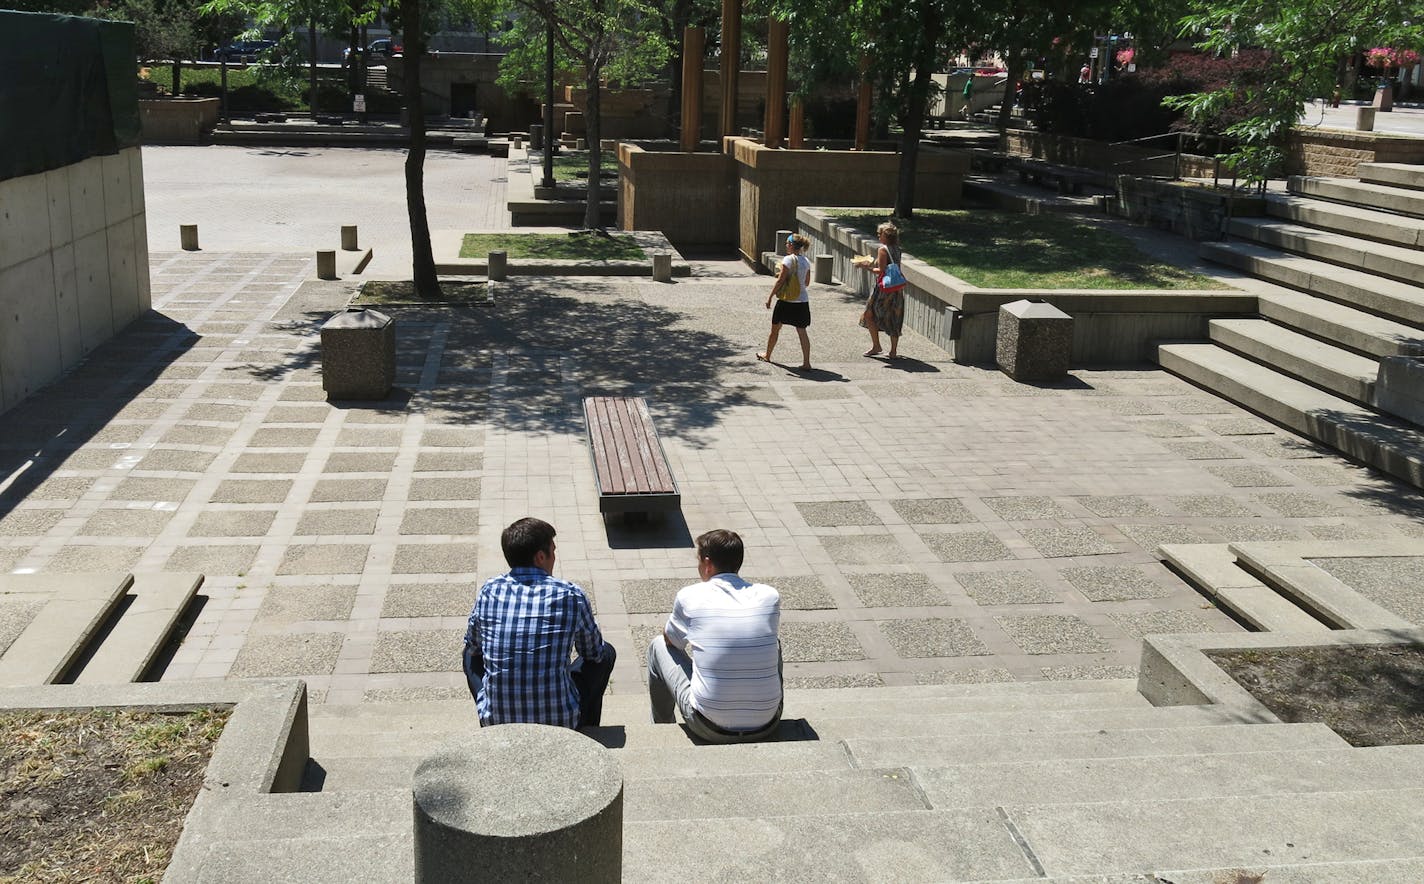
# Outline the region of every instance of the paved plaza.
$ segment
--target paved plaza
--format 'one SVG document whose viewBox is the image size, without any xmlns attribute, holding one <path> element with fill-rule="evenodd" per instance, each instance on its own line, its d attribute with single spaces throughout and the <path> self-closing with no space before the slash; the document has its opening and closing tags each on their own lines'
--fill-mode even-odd
<svg viewBox="0 0 1424 884">
<path fill-rule="evenodd" d="M 173 194 L 169 186 L 201 164 L 264 170 L 265 150 L 146 148 L 154 313 L 94 353 L 78 370 L 9 413 L 0 434 L 0 570 L 21 572 L 202 571 L 206 601 L 164 679 L 301 676 L 323 702 L 461 697 L 458 645 L 477 582 L 504 569 L 497 538 L 504 525 L 526 514 L 548 519 L 559 531 L 559 573 L 589 588 L 606 635 L 621 651 L 612 693 L 642 692 L 642 649 L 661 628 L 677 588 L 696 580 L 691 537 L 716 526 L 740 531 L 749 549 L 744 575 L 781 588 L 787 683 L 803 687 L 1134 676 L 1143 634 L 1242 630 L 1154 558 L 1158 543 L 1423 537 L 1419 494 L 1302 440 L 1151 366 L 1078 371 L 1050 387 L 1014 383 L 994 368 L 959 366 L 920 336 L 907 332 L 898 363 L 863 358 L 858 299 L 843 286 L 813 287 L 813 371 L 803 374 L 753 359 L 765 342 L 767 277 L 750 276 L 737 262 L 701 262 L 692 280 L 516 279 L 498 286 L 493 304 L 391 311 L 398 321 L 398 390 L 384 403 L 326 403 L 320 382 L 317 327 L 352 295 L 360 279 L 316 282 L 308 237 L 358 222 L 379 255 L 397 252 L 405 221 L 397 151 L 371 160 L 383 170 L 359 198 L 346 186 L 294 199 L 274 180 L 250 182 L 259 199 L 203 218 L 205 252 L 179 253 L 164 238 L 202 204 L 230 192 Z M 596 394 L 647 396 L 683 497 L 682 515 L 649 526 L 607 525 L 600 516 L 578 401 Z M 501 213 L 504 160 L 448 155 L 433 160 L 430 177 L 460 191 L 431 194 L 433 228 L 490 227 Z M 317 181 L 350 160 L 346 151 L 311 151 L 324 161 L 298 171 Z M 776 356 L 797 362 L 795 335 L 784 335 Z"/>
</svg>

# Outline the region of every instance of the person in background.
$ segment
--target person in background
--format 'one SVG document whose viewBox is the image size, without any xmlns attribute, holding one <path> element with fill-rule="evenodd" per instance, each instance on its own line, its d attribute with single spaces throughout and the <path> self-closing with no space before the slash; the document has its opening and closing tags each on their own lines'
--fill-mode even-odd
<svg viewBox="0 0 1424 884">
<path fill-rule="evenodd" d="M 770 363 L 783 324 L 796 328 L 801 347 L 803 359 L 799 369 L 804 371 L 812 368 L 810 361 L 810 343 L 807 330 L 811 320 L 808 291 L 811 279 L 811 264 L 805 253 L 811 242 L 804 236 L 793 234 L 785 242 L 786 255 L 781 262 L 776 280 L 766 300 L 766 308 L 771 310 L 773 298 L 777 303 L 772 315 L 772 325 L 765 351 L 757 354 L 757 360 Z"/>
</svg>

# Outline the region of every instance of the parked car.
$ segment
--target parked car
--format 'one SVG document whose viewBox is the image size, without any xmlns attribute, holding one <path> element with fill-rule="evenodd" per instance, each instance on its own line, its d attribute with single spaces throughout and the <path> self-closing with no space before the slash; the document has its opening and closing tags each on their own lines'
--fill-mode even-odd
<svg viewBox="0 0 1424 884">
<path fill-rule="evenodd" d="M 364 51 L 368 59 L 372 61 L 378 61 L 403 54 L 403 45 L 397 40 L 390 38 L 379 38 L 371 41 Z M 343 63 L 349 63 L 351 59 L 351 51 L 349 47 L 343 51 Z M 363 50 L 358 49 L 356 53 L 360 54 Z"/>
<path fill-rule="evenodd" d="M 218 48 L 213 53 L 214 60 L 240 61 L 245 62 L 255 61 L 260 54 L 275 47 L 276 43 L 272 40 L 261 39 L 257 40 L 239 40 Z"/>
</svg>

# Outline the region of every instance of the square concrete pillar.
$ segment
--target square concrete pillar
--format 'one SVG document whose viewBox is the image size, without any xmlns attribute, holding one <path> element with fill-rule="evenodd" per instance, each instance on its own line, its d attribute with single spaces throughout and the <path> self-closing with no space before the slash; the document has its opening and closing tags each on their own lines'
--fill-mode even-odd
<svg viewBox="0 0 1424 884">
<path fill-rule="evenodd" d="M 360 308 L 350 308 L 330 318 L 321 328 L 321 354 L 323 387 L 329 400 L 382 400 L 389 394 L 395 378 L 395 323 L 390 317 L 377 311 Z"/>
<path fill-rule="evenodd" d="M 1394 356 L 1381 359 L 1375 393 L 1375 406 L 1382 411 L 1419 425 L 1424 425 L 1424 357 L 1412 356 Z"/>
<path fill-rule="evenodd" d="M 1048 303 L 1024 299 L 1000 306 L 997 325 L 996 362 L 1003 371 L 1016 381 L 1054 380 L 1064 376 L 1069 368 L 1073 337 L 1071 316 Z"/>
</svg>

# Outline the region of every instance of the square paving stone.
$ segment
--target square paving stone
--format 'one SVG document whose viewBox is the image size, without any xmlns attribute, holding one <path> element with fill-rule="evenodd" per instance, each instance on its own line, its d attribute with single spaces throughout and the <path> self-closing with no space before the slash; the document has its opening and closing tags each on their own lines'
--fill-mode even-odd
<svg viewBox="0 0 1424 884">
<path fill-rule="evenodd" d="M 421 446 L 432 448 L 465 448 L 482 447 L 484 443 L 484 430 L 479 430 L 460 428 L 432 428 L 424 431 L 421 438 Z"/>
<path fill-rule="evenodd" d="M 299 401 L 323 401 L 327 398 L 325 392 L 320 384 L 287 384 L 279 395 L 279 400 L 288 402 Z"/>
<path fill-rule="evenodd" d="M 919 685 L 955 684 L 970 684 L 1012 682 L 1016 680 L 1012 672 L 1003 668 L 976 668 L 959 670 L 940 670 L 919 672 L 915 673 L 915 682 Z"/>
<path fill-rule="evenodd" d="M 471 584 L 395 584 L 389 587 L 385 596 L 380 616 L 384 618 L 400 618 L 469 616 L 478 586 Z"/>
<path fill-rule="evenodd" d="M 1170 498 L 1172 504 L 1183 512 L 1193 516 L 1204 517 L 1237 518 L 1257 518 L 1261 514 L 1246 506 L 1236 499 L 1225 495 L 1187 495 Z"/>
<path fill-rule="evenodd" d="M 1420 587 L 1424 587 L 1424 556 L 1400 556 L 1396 557 L 1339 557 L 1310 559 L 1312 563 L 1340 581 L 1391 612 L 1416 624 L 1424 624 L 1424 594 L 1420 594 Z"/>
<path fill-rule="evenodd" d="M 477 557 L 478 545 L 470 543 L 435 543 L 431 544 L 403 544 L 397 546 L 392 572 L 398 574 L 449 574 L 473 572 L 477 571 Z"/>
<path fill-rule="evenodd" d="M 943 589 L 932 583 L 925 573 L 899 573 L 850 574 L 847 579 L 861 604 L 866 607 L 923 607 L 948 605 L 949 601 Z"/>
<path fill-rule="evenodd" d="M 324 586 L 273 586 L 268 588 L 256 618 L 261 621 L 291 622 L 296 621 L 344 621 L 349 620 L 357 596 L 357 587 L 353 585 L 328 585 Z"/>
<path fill-rule="evenodd" d="M 1204 397 L 1186 397 L 1188 398 L 1163 400 L 1168 408 L 1179 414 L 1222 414 L 1229 413 L 1236 408 L 1232 404 L 1220 399 Z"/>
<path fill-rule="evenodd" d="M 340 430 L 335 444 L 339 447 L 366 448 L 399 448 L 401 440 L 401 431 L 396 429 L 372 428 L 362 427 L 344 427 Z"/>
<path fill-rule="evenodd" d="M 374 535 L 378 514 L 378 509 L 308 510 L 302 514 L 294 533 L 299 536 L 362 535 Z"/>
<path fill-rule="evenodd" d="M 1233 418 L 1235 419 L 1218 420 L 1212 421 L 1209 425 L 1211 431 L 1223 436 L 1272 435 L 1276 429 L 1271 425 L 1261 420 L 1253 418 Z"/>
<path fill-rule="evenodd" d="M 906 523 L 911 525 L 930 524 L 959 524 L 979 521 L 958 498 L 933 498 L 931 499 L 907 499 L 891 501 L 891 505 Z"/>
<path fill-rule="evenodd" d="M 1091 528 L 1019 528 L 1018 533 L 1046 558 L 1100 555 L 1108 555 L 1118 553 L 1117 548 Z"/>
<path fill-rule="evenodd" d="M 260 427 L 253 434 L 247 445 L 251 448 L 292 448 L 309 449 L 316 443 L 320 430 L 316 428 L 278 427 Z"/>
<path fill-rule="evenodd" d="M 1335 523 L 1322 525 L 1308 525 L 1305 530 L 1315 539 L 1331 541 L 1365 539 L 1376 538 L 1389 535 L 1388 530 L 1361 523 Z"/>
<path fill-rule="evenodd" d="M 388 631 L 378 633 L 370 668 L 372 673 L 401 672 L 456 672 L 462 669 L 463 637 L 461 630 L 414 630 Z"/>
<path fill-rule="evenodd" d="M 144 420 L 156 420 L 166 413 L 171 406 L 167 403 L 135 400 L 122 408 L 114 414 L 114 419 L 139 421 Z"/>
<path fill-rule="evenodd" d="M 1178 525 L 1116 525 L 1117 529 L 1140 547 L 1149 552 L 1164 544 L 1186 544 L 1207 542 L 1203 536 L 1186 526 Z"/>
<path fill-rule="evenodd" d="M 1133 428 L 1150 437 L 1157 438 L 1171 438 L 1188 437 L 1196 435 L 1195 429 L 1178 421 L 1168 420 L 1147 420 L 1132 424 Z"/>
<path fill-rule="evenodd" d="M 1072 515 L 1049 497 L 1028 496 L 982 497 L 982 502 L 989 506 L 999 516 L 1006 521 L 1018 521 L 1048 519 L 1069 519 Z"/>
<path fill-rule="evenodd" d="M 185 421 L 199 421 L 236 423 L 242 421 L 252 410 L 247 406 L 228 405 L 205 402 L 199 402 L 188 408 L 184 415 Z"/>
<path fill-rule="evenodd" d="M 332 452 L 323 468 L 325 473 L 360 472 L 389 474 L 395 467 L 396 452 Z"/>
<path fill-rule="evenodd" d="M 791 393 L 795 399 L 809 401 L 842 400 L 852 398 L 853 394 L 851 390 L 829 385 L 815 384 L 813 385 L 798 385 L 791 388 Z"/>
<path fill-rule="evenodd" d="M 1059 573 L 1086 598 L 1092 602 L 1138 600 L 1165 597 L 1172 593 L 1174 589 L 1153 580 L 1141 570 L 1129 567 L 1094 567 L 1065 568 Z"/>
<path fill-rule="evenodd" d="M 1329 450 L 1308 441 L 1293 437 L 1271 436 L 1252 436 L 1235 440 L 1237 444 L 1244 448 L 1273 458 L 1289 460 L 1322 458 L 1333 453 Z"/>
<path fill-rule="evenodd" d="M 155 510 L 150 508 L 136 509 L 124 508 L 120 509 L 104 508 L 99 510 L 84 523 L 78 534 L 90 536 L 134 537 L 156 537 L 174 515 L 173 510 Z"/>
<path fill-rule="evenodd" d="M 1279 492 L 1258 494 L 1254 498 L 1286 518 L 1309 518 L 1347 515 L 1349 511 L 1338 503 L 1307 492 Z"/>
<path fill-rule="evenodd" d="M 240 651 L 230 673 L 232 677 L 246 678 L 261 677 L 288 677 L 332 674 L 345 636 L 340 633 L 308 633 L 306 634 L 250 635 Z"/>
<path fill-rule="evenodd" d="M 264 473 L 269 474 L 296 474 L 300 472 L 308 455 L 304 453 L 271 453 L 250 452 L 239 455 L 229 472 L 240 474 Z"/>
<path fill-rule="evenodd" d="M 1119 665 L 1083 665 L 1081 666 L 1066 666 L 1044 667 L 1040 669 L 1046 680 L 1055 681 L 1078 680 L 1134 679 L 1140 674 L 1136 667 Z"/>
<path fill-rule="evenodd" d="M 45 534 L 67 515 L 67 510 L 56 508 L 46 509 L 31 509 L 13 510 L 0 520 L 0 536 L 35 536 Z"/>
<path fill-rule="evenodd" d="M 1121 628 L 1130 635 L 1136 638 L 1158 634 L 1205 633 L 1217 631 L 1211 624 L 1193 612 L 1178 610 L 1110 613 L 1110 618 Z"/>
<path fill-rule="evenodd" d="M 264 389 L 263 385 L 254 383 L 214 383 L 208 387 L 206 394 L 207 398 L 243 401 L 254 401 L 261 397 Z"/>
<path fill-rule="evenodd" d="M 963 532 L 961 533 L 927 533 L 921 535 L 922 539 L 941 561 L 949 562 L 991 561 L 1015 558 L 1007 546 L 991 532 Z M 903 559 L 892 558 L 884 561 L 897 562 Z"/>
<path fill-rule="evenodd" d="M 91 477 L 49 477 L 23 494 L 28 500 L 76 500 L 89 491 L 96 480 Z M 13 486 L 6 496 L 12 496 L 15 492 Z"/>
<path fill-rule="evenodd" d="M 1162 511 L 1142 497 L 1127 495 L 1117 495 L 1115 496 L 1094 496 L 1078 498 L 1083 506 L 1100 517 L 1108 518 L 1153 517 L 1165 515 Z"/>
<path fill-rule="evenodd" d="M 877 673 L 847 673 L 841 674 L 790 677 L 784 678 L 784 687 L 789 690 L 828 690 L 844 688 L 869 687 L 880 687 L 884 685 L 884 679 Z"/>
<path fill-rule="evenodd" d="M 421 703 L 459 700 L 470 701 L 470 695 L 468 689 L 464 687 L 424 686 L 420 687 L 371 689 L 363 692 L 362 703 Z"/>
<path fill-rule="evenodd" d="M 1208 460 L 1241 459 L 1242 455 L 1229 447 L 1210 441 L 1170 441 L 1163 444 L 1169 450 L 1188 460 Z"/>
<path fill-rule="evenodd" d="M 902 658 L 952 657 L 988 655 L 988 650 L 966 621 L 950 618 L 889 620 L 876 622 L 880 632 Z"/>
<path fill-rule="evenodd" d="M 309 500 L 313 503 L 336 502 L 370 502 L 383 500 L 387 483 L 385 479 L 371 479 L 323 479 L 316 483 Z"/>
<path fill-rule="evenodd" d="M 259 548 L 255 545 L 195 545 L 177 547 L 164 566 L 165 571 L 197 571 L 212 576 L 241 576 L 250 568 Z"/>
<path fill-rule="evenodd" d="M 478 471 L 482 469 L 483 454 L 476 452 L 450 451 L 439 450 L 435 451 L 422 451 L 418 453 L 414 469 L 418 472 Z"/>
<path fill-rule="evenodd" d="M 120 450 L 104 448 L 81 448 L 63 457 L 62 468 L 68 470 L 107 470 L 115 467 L 120 459 L 131 454 L 130 450 Z"/>
<path fill-rule="evenodd" d="M 161 501 L 182 502 L 197 483 L 193 479 L 168 479 L 132 477 L 122 480 L 109 496 L 110 501 Z"/>
<path fill-rule="evenodd" d="M 227 444 L 235 432 L 235 428 L 212 427 L 197 425 L 180 424 L 167 431 L 161 438 L 161 442 L 168 444 L 197 445 L 219 447 Z"/>
<path fill-rule="evenodd" d="M 1059 602 L 1059 598 L 1034 572 L 1023 570 L 1008 571 L 958 572 L 953 575 L 964 588 L 966 592 L 978 605 L 985 606 L 1024 604 L 1045 604 Z"/>
<path fill-rule="evenodd" d="M 1300 478 L 1311 486 L 1332 486 L 1350 484 L 1361 478 L 1363 472 L 1360 468 L 1343 466 L 1338 464 L 1320 461 L 1304 461 L 1282 465 L 1284 469 Z"/>
<path fill-rule="evenodd" d="M 481 480 L 477 478 L 416 478 L 411 481 L 411 488 L 407 497 L 408 501 L 437 501 L 448 500 L 473 502 L 480 500 Z"/>
<path fill-rule="evenodd" d="M 137 393 L 138 396 L 144 399 L 173 400 L 182 398 L 189 388 L 188 384 L 177 382 L 161 382 L 151 384 Z"/>
<path fill-rule="evenodd" d="M 1159 415 L 1164 413 L 1163 407 L 1156 402 L 1134 399 L 1102 398 L 1095 400 L 1095 404 L 1113 413 L 1126 416 Z"/>
<path fill-rule="evenodd" d="M 332 409 L 328 406 L 322 405 L 273 405 L 263 419 L 263 423 L 285 423 L 322 424 Z"/>
<path fill-rule="evenodd" d="M 883 522 L 864 501 L 825 501 L 796 503 L 796 507 L 809 527 L 834 527 L 879 525 Z"/>
<path fill-rule="evenodd" d="M 294 544 L 288 547 L 277 572 L 280 575 L 311 574 L 321 575 L 330 574 L 360 574 L 364 569 L 369 547 L 364 544 Z"/>
<path fill-rule="evenodd" d="M 199 513 L 187 534 L 191 537 L 257 537 L 266 536 L 272 525 L 277 512 L 270 510 L 251 510 L 231 511 L 210 510 Z"/>
<path fill-rule="evenodd" d="M 6 651 L 14 641 L 30 624 L 45 604 L 44 600 L 35 599 L 31 600 L 0 600 L 0 656 Z"/>
<path fill-rule="evenodd" d="M 1212 525 L 1213 530 L 1227 543 L 1245 542 L 1280 542 L 1302 540 L 1302 533 L 1297 529 L 1286 526 L 1269 523 L 1259 519 L 1253 522 L 1228 523 Z"/>
<path fill-rule="evenodd" d="M 1095 653 L 1108 650 L 1108 645 L 1092 627 L 1078 617 L 1067 615 L 1037 615 L 1013 617 L 1001 616 L 995 618 L 1012 640 L 1028 655 L 1049 654 Z"/>
<path fill-rule="evenodd" d="M 1260 467 L 1250 466 L 1212 465 L 1205 468 L 1210 473 L 1233 487 L 1272 487 L 1289 486 L 1292 482 L 1271 470 Z"/>
<path fill-rule="evenodd" d="M 876 565 L 903 563 L 905 554 L 903 547 L 891 536 L 886 534 L 862 535 L 824 536 L 818 538 L 834 563 L 852 565 L 865 564 Z"/>
<path fill-rule="evenodd" d="M 621 589 L 626 611 L 631 614 L 643 613 L 654 614 L 670 614 L 677 592 L 681 589 L 699 581 L 682 578 L 647 578 L 621 581 Z"/>
<path fill-rule="evenodd" d="M 62 548 L 45 567 L 46 571 L 60 573 L 72 573 L 118 571 L 129 571 L 140 558 L 145 550 L 143 546 L 96 546 L 70 545 Z"/>
<path fill-rule="evenodd" d="M 404 535 L 473 535 L 478 533 L 479 508 L 449 507 L 421 507 L 407 509 L 398 532 Z"/>
<path fill-rule="evenodd" d="M 176 449 L 154 449 L 133 468 L 142 471 L 167 472 L 187 472 L 204 473 L 216 457 L 216 453 Z"/>
<path fill-rule="evenodd" d="M 210 503 L 283 503 L 294 484 L 291 480 L 252 480 L 230 479 L 223 480 L 210 498 Z"/>
<path fill-rule="evenodd" d="M 780 626 L 784 662 L 791 663 L 865 659 L 865 653 L 848 624 L 843 622 L 787 622 L 783 620 Z"/>
</svg>

